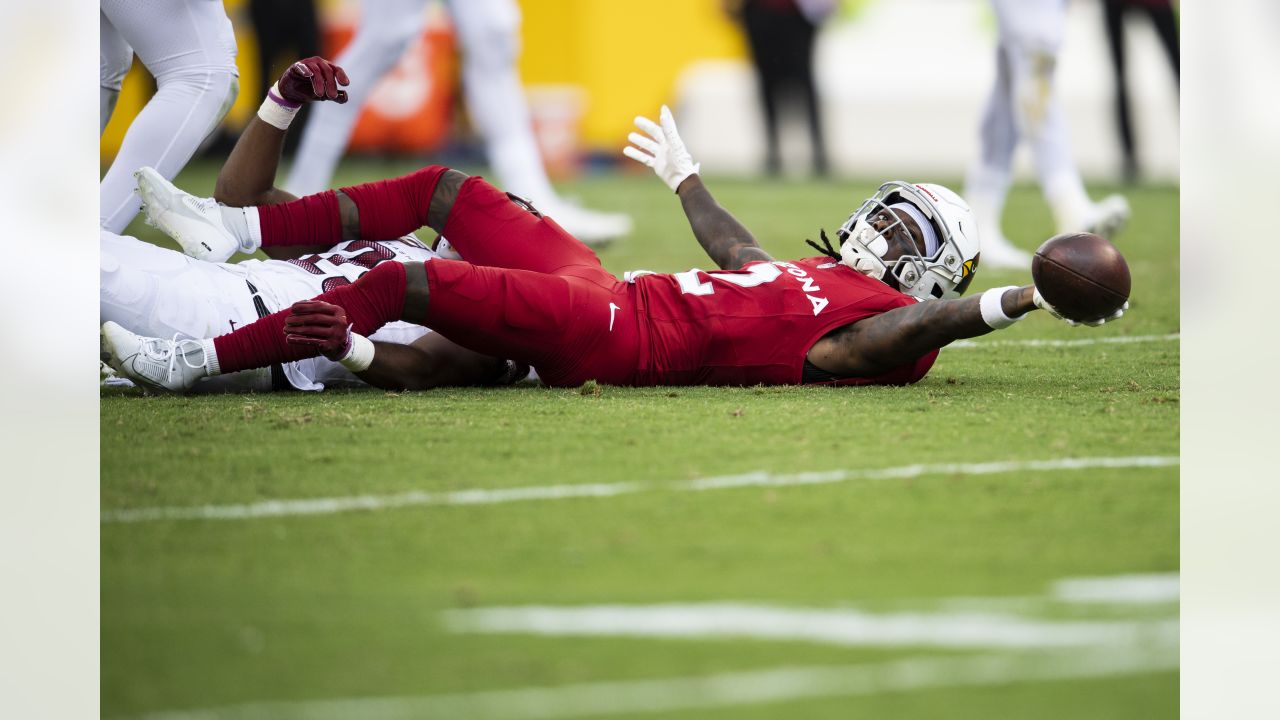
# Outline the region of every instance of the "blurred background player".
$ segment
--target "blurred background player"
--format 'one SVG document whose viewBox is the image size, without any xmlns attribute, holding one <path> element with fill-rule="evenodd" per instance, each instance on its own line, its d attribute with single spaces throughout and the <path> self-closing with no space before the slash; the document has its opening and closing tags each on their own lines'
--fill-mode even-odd
<svg viewBox="0 0 1280 720">
<path fill-rule="evenodd" d="M 780 175 L 779 111 L 782 104 L 792 100 L 805 113 L 812 153 L 812 167 L 815 175 L 826 176 L 829 170 L 820 106 L 814 75 L 814 45 L 819 26 L 836 10 L 836 0 L 723 0 L 727 12 L 742 25 L 750 48 L 763 114 L 766 143 L 765 171 L 770 176 Z"/>
<path fill-rule="evenodd" d="M 585 242 L 598 244 L 630 233 L 632 222 L 626 214 L 591 211 L 566 201 L 555 192 L 544 168 L 516 65 L 519 52 L 520 10 L 513 0 L 450 0 L 447 4 L 462 49 L 462 82 L 469 114 L 484 141 L 488 163 L 506 189 L 531 201 L 540 211 L 552 216 L 567 230 Z M 346 149 L 359 113 L 374 86 L 394 65 L 423 28 L 425 0 L 363 0 L 359 27 L 349 46 L 334 60 L 358 81 L 351 93 L 353 102 L 344 106 L 328 104 L 315 108 L 300 143 L 286 188 L 296 195 L 307 195 L 327 189 L 336 167 Z"/>
<path fill-rule="evenodd" d="M 157 90 L 130 125 L 120 149 L 100 185 L 100 226 L 113 232 L 121 232 L 136 215 L 142 203 L 134 190 L 133 171 L 142 166 L 154 166 L 165 178 L 174 178 L 225 116 L 238 94 L 237 48 L 232 26 L 220 0 L 103 0 L 100 5 L 100 130 L 105 130 L 135 53 L 155 79 Z"/>
<path fill-rule="evenodd" d="M 1180 57 L 1177 22 L 1171 0 L 1103 0 L 1104 17 L 1107 39 L 1114 73 L 1115 91 L 1115 117 L 1123 151 L 1123 176 L 1130 185 L 1138 180 L 1140 171 L 1132 120 L 1131 104 L 1126 77 L 1127 51 L 1124 27 L 1124 18 L 1131 13 L 1144 15 L 1150 20 L 1163 47 L 1177 85 L 1180 77 Z"/>
<path fill-rule="evenodd" d="M 1014 153 L 1021 139 L 1030 144 L 1041 190 L 1050 205 L 1058 232 L 1090 231 L 1109 237 L 1122 226 L 1130 214 L 1126 199 L 1114 194 L 1095 204 L 1088 196 L 1071 153 L 1066 117 L 1055 92 L 1054 77 L 1066 21 L 1067 0 L 992 0 L 998 31 L 995 82 L 986 106 L 980 129 L 980 157 L 968 172 L 965 195 L 973 210 L 982 235 L 982 264 L 988 267 L 1029 268 L 1031 254 L 1010 242 L 1003 234 L 1000 220 L 1011 179 Z"/>
</svg>

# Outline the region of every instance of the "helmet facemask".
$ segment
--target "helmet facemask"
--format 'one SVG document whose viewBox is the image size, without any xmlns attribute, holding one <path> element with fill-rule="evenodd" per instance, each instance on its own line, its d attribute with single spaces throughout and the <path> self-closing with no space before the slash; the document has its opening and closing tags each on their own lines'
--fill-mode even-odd
<svg viewBox="0 0 1280 720">
<path fill-rule="evenodd" d="M 885 184 L 850 216 L 837 232 L 842 263 L 861 273 L 882 281 L 904 293 L 922 299 L 958 297 L 968 285 L 977 261 L 977 252 L 970 260 L 965 258 L 953 234 L 939 216 L 938 209 L 920 186 L 894 181 Z M 901 214 L 911 215 L 918 226 L 925 222 L 929 227 L 920 227 L 928 246 L 931 234 L 937 241 L 932 253 L 922 252 L 912 239 Z M 869 221 L 881 212 L 886 212 L 893 221 L 879 231 Z M 896 246 L 904 250 L 895 260 L 884 260 L 885 255 Z M 901 207 L 895 209 L 890 206 L 906 202 L 915 213 Z M 902 248 L 902 242 L 908 242 L 907 248 Z"/>
</svg>

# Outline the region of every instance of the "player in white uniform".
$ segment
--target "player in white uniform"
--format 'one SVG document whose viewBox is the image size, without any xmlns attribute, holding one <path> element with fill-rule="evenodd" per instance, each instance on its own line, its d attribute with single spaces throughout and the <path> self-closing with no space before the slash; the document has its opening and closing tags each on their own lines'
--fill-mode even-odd
<svg viewBox="0 0 1280 720">
<path fill-rule="evenodd" d="M 274 259 L 253 259 L 234 264 L 207 262 L 106 230 L 101 231 L 100 300 L 101 320 L 147 329 L 148 334 L 165 338 L 202 337 L 222 333 L 334 288 L 351 283 L 378 263 L 390 260 L 403 262 L 424 261 L 438 255 L 412 235 L 385 241 L 353 241 L 283 253 L 276 250 Z M 272 186 L 288 124 L 303 103 L 319 100 L 345 101 L 346 73 L 321 58 L 309 58 L 291 66 L 269 92 L 258 117 L 252 119 L 217 177 L 219 199 L 233 205 L 288 201 L 293 197 Z M 505 384 L 523 378 L 527 368 L 466 350 L 423 327 L 396 322 L 371 338 L 376 342 L 406 346 L 398 351 L 405 361 L 397 373 L 363 380 L 387 388 L 424 388 L 444 385 Z M 361 380 L 338 364 L 319 358 L 229 376 L 225 381 L 200 385 L 202 391 L 295 389 L 319 390 L 326 386 L 358 384 Z M 157 175 L 153 169 L 145 168 L 141 172 Z M 442 238 L 441 252 L 449 253 Z"/>
<path fill-rule="evenodd" d="M 238 92 L 237 50 L 233 29 L 220 0 L 100 0 L 100 128 L 105 130 L 135 52 L 156 80 L 157 90 L 129 127 L 118 154 L 100 184 L 100 226 L 113 232 L 121 232 L 138 213 L 141 202 L 134 189 L 133 172 L 144 165 L 157 168 L 166 178 L 174 178 L 229 110 Z"/>
<path fill-rule="evenodd" d="M 592 211 L 569 203 L 556 193 L 547 175 L 532 130 L 531 119 L 516 66 L 519 53 L 520 11 L 514 0 L 448 0 L 447 5 L 461 44 L 463 88 L 469 113 L 485 143 L 487 159 L 504 188 L 531 201 L 543 213 L 555 218 L 570 233 L 589 244 L 607 241 L 629 233 L 632 225 L 629 215 Z M 327 189 L 336 167 L 346 149 L 360 111 L 377 81 L 388 73 L 423 29 L 425 0 L 362 0 L 362 17 L 354 39 L 334 61 L 362 81 L 351 92 L 352 102 L 346 105 L 325 104 L 315 108 L 300 142 L 286 189 L 299 197 Z"/>
<path fill-rule="evenodd" d="M 125 326 L 144 328 L 145 334 L 163 337 L 204 337 L 229 331 L 328 290 L 352 282 L 378 262 L 391 259 L 403 262 L 424 261 L 437 255 L 412 236 L 381 242 L 344 242 L 325 252 L 288 260 L 247 260 L 236 264 L 204 262 L 187 257 L 181 253 L 103 230 L 101 234 L 100 286 L 100 321 L 113 321 Z M 327 387 L 365 385 L 361 380 L 341 366 L 322 357 L 286 364 L 280 367 L 232 374 L 219 382 L 202 383 L 196 391 L 297 389 L 321 390 Z M 400 322 L 387 326 L 371 337 L 373 341 L 409 345 L 431 332 L 421 326 Z"/>
<path fill-rule="evenodd" d="M 1021 139 L 1031 145 L 1040 187 L 1053 212 L 1058 232 L 1088 231 L 1109 236 L 1120 229 L 1129 216 L 1129 206 L 1122 196 L 1112 195 L 1097 203 L 1089 199 L 1071 154 L 1066 117 L 1054 89 L 1055 68 L 1065 29 L 1067 0 L 991 0 L 997 18 L 996 79 L 985 110 L 980 131 L 981 156 L 968 173 L 965 196 L 973 209 L 982 237 L 982 266 L 1029 268 L 1031 255 L 1004 238 L 1000 221 L 1011 177 L 1014 153 Z"/>
</svg>

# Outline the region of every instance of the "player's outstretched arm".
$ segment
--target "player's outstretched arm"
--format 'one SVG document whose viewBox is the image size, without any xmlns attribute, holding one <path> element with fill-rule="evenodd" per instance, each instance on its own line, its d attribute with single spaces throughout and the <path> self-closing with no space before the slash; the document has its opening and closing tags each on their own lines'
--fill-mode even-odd
<svg viewBox="0 0 1280 720">
<path fill-rule="evenodd" d="M 342 103 L 347 102 L 347 93 L 339 88 L 349 84 L 346 72 L 322 57 L 310 57 L 292 64 L 269 91 L 256 116 L 251 119 L 220 171 L 216 182 L 214 197 L 219 202 L 232 207 L 242 207 L 276 204 L 296 199 L 293 195 L 274 185 L 284 141 L 290 124 L 303 105 L 310 102 L 327 100 Z"/>
<path fill-rule="evenodd" d="M 821 369 L 841 375 L 863 377 L 878 375 L 910 362 L 929 352 L 940 348 L 956 340 L 979 336 L 1014 324 L 1029 312 L 1038 308 L 1071 325 L 1085 324 L 1096 327 L 1123 316 L 1128 307 L 1127 302 L 1108 317 L 1081 323 L 1066 318 L 1044 300 L 1034 285 L 992 288 L 977 296 L 954 300 L 931 300 L 896 309 L 841 328 L 819 341 L 808 353 L 808 360 Z"/>
<path fill-rule="evenodd" d="M 1012 324 L 1037 307 L 1033 301 L 1034 285 L 1020 287 L 994 288 L 978 296 L 953 300 L 930 300 L 903 307 L 842 327 L 820 340 L 808 352 L 808 360 L 819 368 L 840 375 L 854 377 L 869 377 L 882 374 L 957 340 L 979 336 Z"/>
<path fill-rule="evenodd" d="M 721 269 L 731 270 L 738 269 L 747 263 L 761 260 L 769 262 L 773 259 L 759 244 L 748 229 L 716 202 L 697 174 L 688 177 L 680 186 L 677 192 L 696 239 L 707 253 Z"/>
<path fill-rule="evenodd" d="M 698 176 L 700 165 L 694 162 L 680 137 L 671 111 L 664 104 L 660 113 L 661 125 L 643 117 L 636 117 L 635 124 L 644 134 L 633 132 L 629 135 L 630 146 L 623 149 L 625 155 L 651 168 L 679 196 L 696 238 L 721 269 L 738 269 L 748 262 L 772 259 L 743 225 L 715 201 Z"/>
</svg>

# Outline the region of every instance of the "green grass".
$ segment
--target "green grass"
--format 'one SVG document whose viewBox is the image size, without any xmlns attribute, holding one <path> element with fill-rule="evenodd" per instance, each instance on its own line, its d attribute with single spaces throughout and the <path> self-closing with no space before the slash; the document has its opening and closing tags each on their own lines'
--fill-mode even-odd
<svg viewBox="0 0 1280 720">
<path fill-rule="evenodd" d="M 885 612 L 955 597 L 1038 597 L 1063 577 L 1175 571 L 1178 566 L 1178 473 L 1177 466 L 859 480 L 820 485 L 685 492 L 679 483 L 710 476 L 888 468 L 920 463 L 1178 455 L 1179 354 L 1176 340 L 1076 347 L 1002 346 L 944 350 L 928 378 L 908 388 L 601 388 L 599 393 L 529 387 L 392 394 L 372 391 L 183 398 L 105 391 L 101 401 L 103 510 L 249 503 L 266 500 L 614 482 L 642 482 L 644 491 L 610 497 L 484 505 L 425 506 L 344 514 L 220 521 L 172 520 L 102 526 L 102 702 L 107 717 L 254 702 L 427 695 L 709 674 L 786 666 L 847 665 L 923 654 L 964 654 L 907 647 L 845 647 L 796 641 L 459 634 L 444 629 L 442 610 L 484 606 L 746 601 L 796 607 L 853 606 Z M 1177 714 L 1177 672 L 1154 671 L 1122 676 L 922 690 L 659 713 L 643 717 L 1042 717 L 1049 718 L 1168 717 Z M 990 339 L 1066 339 L 1161 335 L 1178 332 L 1178 191 L 1170 186 L 1129 191 L 1136 219 L 1119 241 L 1134 273 L 1133 309 L 1115 326 L 1083 330 L 1036 316 Z M 711 178 L 711 187 L 778 258 L 806 255 L 802 239 L 837 226 L 874 183 L 762 182 Z M 610 270 L 709 267 L 669 191 L 646 175 L 603 175 L 569 186 L 589 206 L 629 211 L 636 219 L 635 235 L 600 252 Z M 1016 187 L 1009 201 L 1007 234 L 1029 249 L 1052 232 L 1048 210 L 1033 187 Z M 215 167 L 194 164 L 178 181 L 198 193 L 211 190 Z M 345 167 L 344 185 L 408 168 L 359 163 Z M 1024 275 L 983 270 L 974 289 L 1026 281 Z M 1108 610 L 1043 609 L 1105 618 Z M 135 234 L 163 243 L 153 230 L 135 222 Z M 1165 618 L 1166 609 L 1134 611 L 1138 617 Z"/>
</svg>

